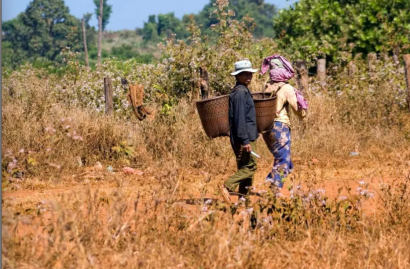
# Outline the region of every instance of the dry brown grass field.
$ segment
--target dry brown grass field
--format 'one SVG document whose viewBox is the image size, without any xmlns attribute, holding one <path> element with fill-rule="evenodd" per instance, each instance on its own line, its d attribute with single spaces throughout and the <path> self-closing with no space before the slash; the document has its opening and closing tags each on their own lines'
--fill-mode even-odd
<svg viewBox="0 0 410 269">
<path fill-rule="evenodd" d="M 182 99 L 164 115 L 158 103 L 157 116 L 140 122 L 130 117 L 109 117 L 90 109 L 59 100 L 54 93 L 55 82 L 53 78 L 32 73 L 21 76 L 14 74 L 3 78 L 2 102 L 2 268 L 410 268 L 410 114 L 404 108 L 400 91 L 405 83 L 402 68 L 389 63 L 383 63 L 391 69 L 372 78 L 360 74 L 353 78 L 343 72 L 331 77 L 325 89 L 312 81 L 309 95 L 310 111 L 307 119 L 300 122 L 294 119 L 292 130 L 292 152 L 295 168 L 281 193 L 271 193 L 263 181 L 274 160 L 261 139 L 257 143 L 260 156 L 251 199 L 231 206 L 222 202 L 217 186 L 236 170 L 235 160 L 227 138 L 208 139 L 203 130 L 193 101 Z M 122 167 L 138 169 L 140 174 L 125 174 Z M 256 79 L 250 88 L 254 91 L 260 89 L 262 80 Z"/>
</svg>

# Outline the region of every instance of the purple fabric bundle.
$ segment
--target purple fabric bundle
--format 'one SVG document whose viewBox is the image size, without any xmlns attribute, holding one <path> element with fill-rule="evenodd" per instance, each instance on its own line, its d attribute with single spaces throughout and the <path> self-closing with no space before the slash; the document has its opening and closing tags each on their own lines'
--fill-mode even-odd
<svg viewBox="0 0 410 269">
<path fill-rule="evenodd" d="M 296 95 L 298 107 L 302 109 L 307 110 L 308 108 L 308 103 L 301 92 L 295 88 L 293 86 Z"/>
<path fill-rule="evenodd" d="M 265 58 L 263 61 L 260 74 L 262 75 L 266 73 L 269 69 L 270 67 L 270 77 L 271 81 L 278 82 L 284 82 L 292 78 L 295 74 L 295 72 L 291 64 L 285 57 L 278 55 L 280 54 L 275 54 L 273 55 Z M 277 64 L 277 60 L 278 60 L 283 64 Z M 276 61 L 274 60 L 277 59 Z"/>
</svg>

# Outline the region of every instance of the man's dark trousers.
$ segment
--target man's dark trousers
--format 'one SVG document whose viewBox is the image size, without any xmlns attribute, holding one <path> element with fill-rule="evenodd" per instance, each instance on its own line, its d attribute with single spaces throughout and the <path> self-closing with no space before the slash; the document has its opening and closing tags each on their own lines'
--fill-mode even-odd
<svg viewBox="0 0 410 269">
<path fill-rule="evenodd" d="M 228 178 L 228 179 L 225 183 L 225 187 L 230 191 L 234 193 L 239 184 L 239 193 L 246 195 L 248 192 L 248 187 L 252 186 L 255 172 L 257 168 L 256 157 L 248 152 L 243 151 L 242 145 L 238 144 L 231 144 L 236 157 L 238 171 L 235 174 Z M 250 145 L 252 149 L 252 151 L 256 151 L 256 141 L 250 141 Z"/>
</svg>

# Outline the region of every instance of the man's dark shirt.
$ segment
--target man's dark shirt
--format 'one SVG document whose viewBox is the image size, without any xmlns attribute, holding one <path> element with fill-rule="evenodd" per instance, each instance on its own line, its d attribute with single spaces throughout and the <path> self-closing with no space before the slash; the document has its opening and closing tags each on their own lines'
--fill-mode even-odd
<svg viewBox="0 0 410 269">
<path fill-rule="evenodd" d="M 236 83 L 236 85 L 229 95 L 229 112 L 230 134 L 230 139 L 232 144 L 248 145 L 250 141 L 255 141 L 258 137 L 258 133 L 256 123 L 256 115 L 253 98 L 251 93 L 248 88 L 241 84 Z"/>
</svg>

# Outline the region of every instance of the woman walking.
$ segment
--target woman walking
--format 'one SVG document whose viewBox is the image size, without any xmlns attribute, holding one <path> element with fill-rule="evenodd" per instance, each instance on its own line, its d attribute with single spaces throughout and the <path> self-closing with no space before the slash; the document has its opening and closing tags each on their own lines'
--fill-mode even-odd
<svg viewBox="0 0 410 269">
<path fill-rule="evenodd" d="M 269 57 L 265 58 L 262 64 L 260 74 L 264 75 L 269 69 L 270 79 L 265 86 L 265 92 L 277 93 L 277 108 L 275 120 L 270 130 L 263 133 L 263 137 L 266 144 L 274 157 L 274 161 L 272 169 L 266 178 L 266 181 L 271 182 L 271 186 L 275 186 L 279 188 L 283 188 L 284 179 L 293 171 L 293 164 L 291 158 L 291 127 L 289 115 L 290 107 L 299 118 L 304 118 L 307 113 L 307 103 L 299 92 L 287 82 L 294 76 L 295 73 L 289 61 L 285 58 L 276 54 Z"/>
</svg>

